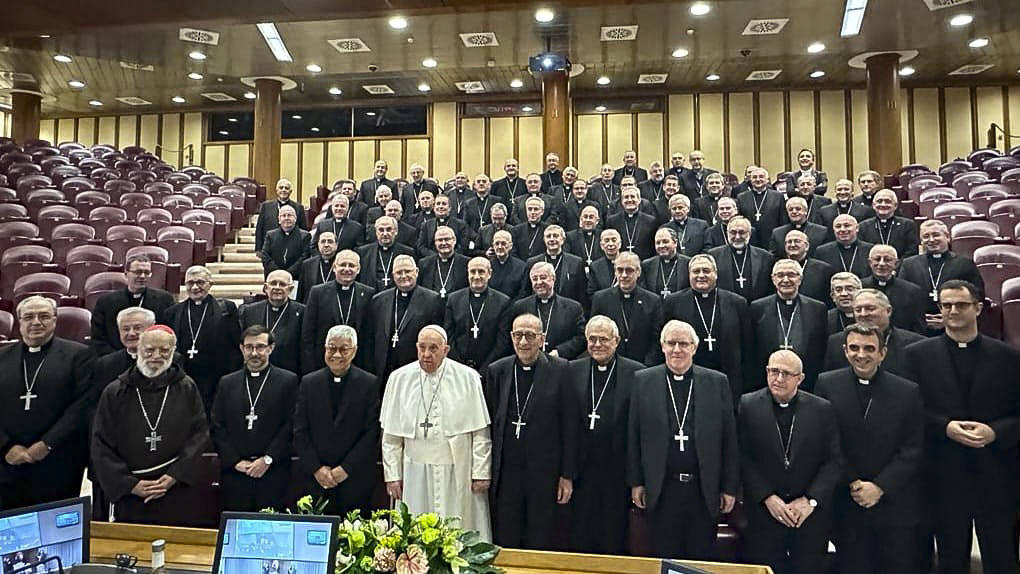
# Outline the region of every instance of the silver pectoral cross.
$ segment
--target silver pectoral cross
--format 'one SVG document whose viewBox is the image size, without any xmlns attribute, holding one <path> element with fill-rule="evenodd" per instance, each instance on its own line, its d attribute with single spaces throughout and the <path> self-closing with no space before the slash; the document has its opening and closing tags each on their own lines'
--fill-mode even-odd
<svg viewBox="0 0 1020 574">
<path fill-rule="evenodd" d="M 162 440 L 162 436 L 157 434 L 156 430 L 152 430 L 147 438 L 144 439 L 145 442 L 149 444 L 149 451 L 154 453 L 157 449 L 157 443 Z"/>
<path fill-rule="evenodd" d="M 667 297 L 671 293 L 670 289 L 666 286 L 664 286 L 660 293 L 663 298 Z"/>
<path fill-rule="evenodd" d="M 193 346 L 187 351 L 188 358 L 190 359 L 194 359 L 198 354 L 198 350 Z"/>
<path fill-rule="evenodd" d="M 677 441 L 681 452 L 685 452 L 685 446 L 690 437 L 681 428 L 677 434 L 673 436 L 673 440 Z"/>
<path fill-rule="evenodd" d="M 252 407 L 249 412 L 245 417 L 247 424 L 247 430 L 253 430 L 254 422 L 258 420 L 259 416 L 255 414 L 254 407 Z"/>
<path fill-rule="evenodd" d="M 515 427 L 515 438 L 518 439 L 520 438 L 521 427 L 528 425 L 525 421 L 524 423 L 521 418 L 516 419 L 518 420 L 511 422 Z"/>
<path fill-rule="evenodd" d="M 384 276 L 382 279 L 382 280 L 384 287 L 387 287 L 390 280 L 389 281 L 389 277 L 384 275 Z"/>
<path fill-rule="evenodd" d="M 399 342 L 399 334 L 396 330 L 391 338 L 392 348 L 396 348 Z"/>
<path fill-rule="evenodd" d="M 711 333 L 709 333 L 707 337 L 703 340 L 707 343 L 708 349 L 711 353 L 714 349 L 714 343 L 718 340 L 713 337 Z"/>
<path fill-rule="evenodd" d="M 474 339 L 478 339 L 479 332 L 480 330 L 477 324 L 476 324 L 472 326 L 470 330 Z"/>
<path fill-rule="evenodd" d="M 423 434 L 425 438 L 427 438 L 429 429 L 435 426 L 435 425 L 429 422 L 427 417 L 424 422 L 418 425 L 419 427 L 423 429 Z"/>
<path fill-rule="evenodd" d="M 25 401 L 24 408 L 25 412 L 30 410 L 31 400 L 38 397 L 38 395 L 34 394 L 30 391 L 26 391 L 26 394 L 19 396 L 20 399 Z"/>
<path fill-rule="evenodd" d="M 929 294 L 929 295 L 933 301 L 937 303 L 938 301 L 938 293 L 937 291 L 934 287 Z"/>
<path fill-rule="evenodd" d="M 444 286 L 443 288 L 440 289 L 439 293 L 441 298 L 446 298 L 447 294 L 447 291 Z"/>
<path fill-rule="evenodd" d="M 736 280 L 738 283 L 740 288 L 743 289 L 745 288 L 745 284 L 747 280 L 744 276 L 740 275 Z"/>
<path fill-rule="evenodd" d="M 793 350 L 794 346 L 788 343 L 788 341 L 784 341 L 784 343 L 778 347 L 782 350 Z"/>
<path fill-rule="evenodd" d="M 593 410 L 587 417 L 589 418 L 589 430 L 595 430 L 596 421 L 602 417 Z"/>
</svg>

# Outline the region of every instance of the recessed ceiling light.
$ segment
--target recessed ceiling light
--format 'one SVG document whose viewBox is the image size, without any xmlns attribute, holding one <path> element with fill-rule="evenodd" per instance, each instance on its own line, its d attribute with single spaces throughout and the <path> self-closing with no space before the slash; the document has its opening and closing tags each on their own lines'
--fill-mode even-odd
<svg viewBox="0 0 1020 574">
<path fill-rule="evenodd" d="M 605 112 L 607 108 L 603 105 L 599 105 L 594 108 L 596 112 Z"/>
<path fill-rule="evenodd" d="M 611 82 L 610 78 L 606 76 L 600 76 L 596 81 L 598 85 L 609 85 Z"/>
<path fill-rule="evenodd" d="M 38 37 L 42 39 L 47 39 L 51 37 L 51 35 L 49 34 L 40 34 Z"/>
<path fill-rule="evenodd" d="M 66 55 L 60 54 L 56 54 L 53 58 L 55 61 L 63 63 L 70 63 L 72 60 L 72 58 Z"/>
<path fill-rule="evenodd" d="M 218 133 L 225 136 L 229 135 L 229 132 L 225 130 L 220 130 Z"/>
<path fill-rule="evenodd" d="M 257 98 L 257 95 L 253 92 L 244 92 L 243 97 L 246 99 L 253 100 Z"/>
<path fill-rule="evenodd" d="M 103 102 L 98 100 L 91 100 L 88 102 L 90 106 L 96 107 L 100 107 L 103 106 Z"/>
<path fill-rule="evenodd" d="M 518 78 L 514 78 L 510 83 L 510 87 L 516 89 L 523 87 L 523 82 L 522 80 Z"/>
<path fill-rule="evenodd" d="M 322 71 L 322 67 L 316 64 L 312 63 L 306 66 L 306 70 L 309 72 L 314 73 L 318 73 Z"/>
<path fill-rule="evenodd" d="M 372 111 L 367 111 L 365 115 L 369 117 L 373 117 L 377 115 L 376 112 Z"/>
<path fill-rule="evenodd" d="M 84 88 L 86 84 L 82 81 L 78 80 L 72 80 L 68 82 L 68 84 L 71 88 Z"/>
<path fill-rule="evenodd" d="M 297 120 L 301 120 L 302 118 L 302 116 L 298 114 L 295 114 L 291 116 L 292 119 Z"/>
<path fill-rule="evenodd" d="M 428 68 L 433 68 L 437 67 L 438 63 L 434 58 L 431 57 L 423 59 L 421 63 L 423 67 Z"/>
<path fill-rule="evenodd" d="M 914 74 L 916 70 L 912 67 L 909 66 L 905 66 L 899 70 L 899 75 L 902 76 L 910 76 Z"/>
<path fill-rule="evenodd" d="M 184 98 L 180 96 L 176 96 L 172 97 L 172 102 L 180 104 L 186 102 L 185 98 Z"/>
<path fill-rule="evenodd" d="M 534 17 L 537 22 L 543 23 L 547 23 L 552 21 L 555 17 L 555 13 L 551 9 L 545 8 L 541 8 L 535 11 Z"/>
<path fill-rule="evenodd" d="M 311 127 L 310 130 L 311 132 L 315 132 L 316 133 L 320 131 L 321 130 L 317 127 Z"/>
<path fill-rule="evenodd" d="M 954 27 L 959 27 L 964 26 L 970 24 L 973 20 L 973 16 L 969 14 L 959 14 L 950 19 L 950 25 Z"/>
<path fill-rule="evenodd" d="M 672 58 L 683 58 L 689 56 L 689 51 L 685 48 L 676 48 L 672 53 Z"/>
<path fill-rule="evenodd" d="M 207 59 L 207 55 L 204 53 L 196 50 L 189 53 L 188 56 L 192 59 L 198 61 L 202 61 Z"/>
<path fill-rule="evenodd" d="M 261 34 L 277 61 L 292 62 L 293 60 L 275 24 L 271 22 L 266 23 L 258 23 L 257 28 Z"/>
<path fill-rule="evenodd" d="M 227 121 L 233 123 L 237 123 L 238 121 L 238 119 L 236 118 L 231 117 L 230 119 L 229 117 Z"/>
<path fill-rule="evenodd" d="M 843 37 L 855 36 L 859 34 L 863 23 L 863 20 L 867 6 L 868 0 L 847 0 L 842 21 L 840 35 Z"/>
<path fill-rule="evenodd" d="M 204 76 L 200 73 L 194 72 L 188 74 L 188 78 L 189 78 L 193 80 L 199 80 L 203 79 Z"/>
<path fill-rule="evenodd" d="M 533 111 L 533 107 L 529 106 L 524 106 L 520 109 L 524 112 L 531 112 Z"/>
<path fill-rule="evenodd" d="M 329 94 L 336 96 L 338 96 L 342 94 L 342 89 L 338 87 L 333 87 L 329 88 Z"/>
<path fill-rule="evenodd" d="M 708 3 L 704 2 L 696 2 L 692 4 L 689 10 L 692 15 L 697 16 L 702 16 L 707 14 L 711 11 L 711 7 Z"/>
<path fill-rule="evenodd" d="M 430 86 L 426 83 L 420 83 L 418 86 L 418 90 L 422 92 L 427 92 L 431 90 Z"/>
<path fill-rule="evenodd" d="M 389 19 L 388 23 L 391 28 L 397 30 L 401 30 L 405 29 L 408 25 L 408 21 L 404 17 L 400 16 L 394 16 Z"/>
<path fill-rule="evenodd" d="M 717 74 L 712 73 L 707 76 L 706 75 L 706 80 L 711 81 L 718 81 L 721 77 Z"/>
<path fill-rule="evenodd" d="M 971 40 L 968 45 L 972 48 L 982 48 L 988 46 L 990 40 L 986 37 L 982 37 L 980 38 L 976 38 Z"/>
<path fill-rule="evenodd" d="M 808 46 L 807 52 L 812 54 L 819 53 L 824 51 L 826 47 L 823 43 L 815 42 Z"/>
<path fill-rule="evenodd" d="M 820 78 L 825 76 L 825 72 L 821 70 L 816 70 L 812 72 L 811 71 L 810 76 L 812 78 Z"/>
</svg>

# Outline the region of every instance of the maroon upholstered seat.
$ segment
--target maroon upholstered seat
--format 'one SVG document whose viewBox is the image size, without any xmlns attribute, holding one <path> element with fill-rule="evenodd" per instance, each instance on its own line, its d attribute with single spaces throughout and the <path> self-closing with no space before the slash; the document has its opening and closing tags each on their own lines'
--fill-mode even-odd
<svg viewBox="0 0 1020 574">
<path fill-rule="evenodd" d="M 168 285 L 169 270 L 172 268 L 176 271 L 174 275 L 174 281 L 179 281 L 181 276 L 179 263 L 170 261 L 169 253 L 165 248 L 154 245 L 143 245 L 130 248 L 127 252 L 125 261 L 135 255 L 145 255 L 150 259 L 152 274 L 148 285 L 162 289 L 166 289 Z M 179 287 L 179 283 L 176 285 L 170 285 L 172 292 L 174 287 Z"/>
<path fill-rule="evenodd" d="M 25 204 L 28 209 L 29 215 L 33 219 L 37 217 L 40 210 L 47 205 L 52 205 L 67 204 L 64 194 L 60 190 L 54 189 L 35 189 L 25 194 L 24 199 Z"/>
<path fill-rule="evenodd" d="M 116 203 L 123 194 L 135 192 L 137 189 L 136 184 L 126 179 L 114 179 L 108 180 L 103 184 L 103 190 L 109 194 L 112 201 Z"/>
<path fill-rule="evenodd" d="M 157 233 L 157 245 L 167 250 L 170 260 L 181 264 L 182 268 L 186 269 L 192 265 L 194 261 L 195 241 L 195 233 L 192 229 L 181 226 L 169 226 L 161 228 Z"/>
<path fill-rule="evenodd" d="M 986 296 L 996 303 L 1001 302 L 1001 287 L 1004 281 L 1010 278 L 1020 276 L 1020 246 L 999 244 L 994 244 L 977 248 L 974 253 L 973 258 L 985 283 Z"/>
<path fill-rule="evenodd" d="M 998 225 L 992 222 L 981 220 L 959 222 L 951 229 L 951 241 L 952 249 L 955 253 L 971 257 L 977 248 L 994 244 L 1000 235 Z"/>
<path fill-rule="evenodd" d="M 0 184 L 0 202 L 13 202 L 18 200 L 17 194 L 16 190 L 7 187 Z"/>
<path fill-rule="evenodd" d="M 988 219 L 998 224 L 1000 230 L 1000 234 L 1008 238 L 1014 238 L 1013 230 L 1017 223 L 1020 222 L 1020 198 L 1008 198 L 996 202 L 989 207 L 989 214 Z"/>
<path fill-rule="evenodd" d="M 189 175 L 193 181 L 199 181 L 200 178 L 207 173 L 206 170 L 201 167 L 197 166 L 188 166 L 181 169 L 180 172 Z"/>
<path fill-rule="evenodd" d="M 154 171 L 148 170 L 140 169 L 132 171 L 128 175 L 128 180 L 135 184 L 138 189 L 144 188 L 144 185 L 157 181 L 157 176 Z"/>
<path fill-rule="evenodd" d="M 40 174 L 26 174 L 17 179 L 17 183 L 15 187 L 19 196 L 23 197 L 29 192 L 37 189 L 52 188 L 53 184 L 52 179 L 48 176 Z"/>
<path fill-rule="evenodd" d="M 148 238 L 155 238 L 159 229 L 171 224 L 173 218 L 171 212 L 163 208 L 156 207 L 142 208 L 137 212 L 136 221 L 138 225 L 146 229 Z"/>
<path fill-rule="evenodd" d="M 13 287 L 18 279 L 27 275 L 47 271 L 57 271 L 56 265 L 52 265 L 53 257 L 52 251 L 47 247 L 39 245 L 20 245 L 7 248 L 0 257 L 0 297 L 9 298 L 13 295 Z"/>
<path fill-rule="evenodd" d="M 52 237 L 53 228 L 61 224 L 75 222 L 80 220 L 78 210 L 74 207 L 70 205 L 56 204 L 58 205 L 48 205 L 41 208 L 37 215 L 36 220 L 40 230 L 40 236 L 48 240 Z"/>
<path fill-rule="evenodd" d="M 129 220 L 137 220 L 137 214 L 142 209 L 152 207 L 154 203 L 153 197 L 145 193 L 131 192 L 122 194 L 118 200 L 119 206 L 126 210 Z"/>
<path fill-rule="evenodd" d="M 973 205 L 964 201 L 952 201 L 935 205 L 933 213 L 933 217 L 945 223 L 950 230 L 958 223 L 965 221 L 970 221 L 976 215 L 976 211 Z"/>
<path fill-rule="evenodd" d="M 71 164 L 70 159 L 62 155 L 48 157 L 39 162 L 44 174 L 49 175 L 52 173 L 53 169 L 59 166 L 68 166 Z"/>
<path fill-rule="evenodd" d="M 74 248 L 85 244 L 96 237 L 96 231 L 92 226 L 82 223 L 61 223 L 53 228 L 49 241 L 54 254 L 54 261 L 59 264 L 64 264 L 69 253 Z"/>
<path fill-rule="evenodd" d="M 999 179 L 1002 173 L 1008 170 L 1020 166 L 1020 159 L 1007 155 L 1003 156 L 986 159 L 982 166 L 982 170 L 988 173 L 991 178 L 995 179 Z"/>
<path fill-rule="evenodd" d="M 9 221 L 7 222 L 0 222 L 0 253 L 3 253 L 12 246 L 33 243 L 39 241 L 39 229 L 37 225 L 33 223 L 24 221 Z"/>
<path fill-rule="evenodd" d="M 985 215 L 989 214 L 991 205 L 1009 197 L 1010 193 L 1010 189 L 1005 185 L 998 183 L 985 183 L 972 187 L 970 191 L 969 200 L 975 207 L 978 213 Z"/>
<path fill-rule="evenodd" d="M 192 183 L 192 180 L 189 174 L 178 172 L 174 172 L 167 175 L 163 180 L 171 184 L 177 192 L 182 192 L 184 187 Z"/>
<path fill-rule="evenodd" d="M 202 209 L 192 209 L 183 213 L 181 220 L 183 225 L 191 229 L 195 232 L 196 239 L 206 241 L 206 247 L 207 253 L 213 252 L 215 248 L 214 242 L 215 234 L 215 218 L 209 211 Z"/>
<path fill-rule="evenodd" d="M 198 177 L 198 182 L 208 187 L 213 192 L 217 192 L 221 187 L 225 185 L 225 181 L 220 177 L 214 174 L 207 173 Z"/>
<path fill-rule="evenodd" d="M 23 276 L 16 280 L 13 287 L 13 296 L 16 301 L 20 301 L 29 296 L 38 295 L 51 298 L 59 303 L 62 297 L 69 296 L 71 279 L 65 274 L 50 272 L 41 272 Z"/>
<path fill-rule="evenodd" d="M 146 153 L 146 149 L 141 146 L 127 146 L 123 148 L 122 153 L 127 157 L 135 157 Z"/>
<path fill-rule="evenodd" d="M 116 225 L 121 225 L 127 221 L 127 213 L 123 208 L 110 206 L 94 207 L 90 212 L 87 218 L 88 224 L 93 226 L 96 230 L 97 237 L 106 237 L 106 233 L 108 229 Z"/>
<path fill-rule="evenodd" d="M 113 251 L 106 246 L 85 244 L 74 247 L 66 254 L 65 274 L 70 278 L 70 294 L 84 299 L 84 285 L 88 277 L 101 273 L 109 271 L 113 265 Z"/>
<path fill-rule="evenodd" d="M 62 142 L 56 146 L 60 151 L 60 153 L 66 156 L 70 154 L 71 151 L 78 150 L 84 150 L 86 149 L 84 145 L 80 143 L 76 142 Z"/>
<path fill-rule="evenodd" d="M 28 211 L 26 207 L 19 203 L 0 203 L 0 219 L 5 220 L 11 218 L 24 218 L 28 216 Z"/>
<path fill-rule="evenodd" d="M 85 344 L 88 344 L 91 338 L 91 314 L 90 310 L 79 307 L 67 306 L 57 307 L 57 321 L 55 329 L 55 336 Z"/>
<path fill-rule="evenodd" d="M 50 174 L 49 174 L 55 187 L 60 187 L 65 180 L 72 177 L 78 177 L 82 175 L 82 171 L 79 167 L 72 165 L 68 165 L 64 166 L 54 167 Z"/>
<path fill-rule="evenodd" d="M 967 160 L 981 170 L 985 161 L 992 158 L 999 157 L 1003 154 L 996 149 L 992 148 L 982 148 L 984 149 L 979 149 L 972 152 L 967 156 Z"/>
<path fill-rule="evenodd" d="M 131 248 L 143 245 L 146 240 L 146 230 L 142 227 L 135 225 L 114 225 L 107 230 L 105 236 L 105 244 L 114 251 L 114 264 L 124 264 L 127 252 Z"/>
<path fill-rule="evenodd" d="M 127 281 L 123 273 L 117 272 L 105 272 L 90 276 L 86 279 L 84 287 L 84 295 L 85 307 L 91 311 L 93 310 L 97 299 L 104 294 L 122 289 L 126 287 Z"/>
<path fill-rule="evenodd" d="M 85 159 L 89 159 L 93 158 L 92 152 L 86 149 L 74 149 L 67 153 L 67 155 L 74 165 L 80 165 L 81 161 Z"/>
<path fill-rule="evenodd" d="M 10 182 L 15 184 L 23 177 L 31 175 L 41 175 L 42 173 L 41 167 L 34 163 L 25 162 L 23 163 L 16 163 L 12 165 L 7 169 L 6 174 Z"/>
<path fill-rule="evenodd" d="M 108 193 L 91 190 L 79 192 L 74 198 L 73 205 L 77 207 L 81 216 L 86 218 L 90 216 L 91 210 L 106 206 L 109 206 L 111 202 Z"/>
<path fill-rule="evenodd" d="M 14 331 L 14 317 L 12 313 L 4 310 L 0 310 L 0 340 L 7 340 L 18 337 L 17 336 Z"/>
<path fill-rule="evenodd" d="M 972 171 L 957 176 L 953 182 L 953 186 L 960 198 L 967 199 L 971 188 L 977 185 L 988 182 L 990 179 L 986 173 L 982 171 Z"/>
<path fill-rule="evenodd" d="M 202 184 L 195 183 L 184 185 L 181 191 L 183 194 L 192 198 L 196 204 L 201 204 L 211 193 L 208 187 Z"/>
<path fill-rule="evenodd" d="M 1002 295 L 1002 304 L 1001 308 L 1003 317 L 1003 339 L 1015 348 L 1020 349 L 1020 277 L 1014 277 L 1005 280 L 1002 285 L 1001 291 Z"/>
<path fill-rule="evenodd" d="M 212 213 L 215 223 L 224 223 L 229 227 L 231 223 L 231 219 L 233 206 L 229 199 L 223 197 L 211 196 L 205 199 L 202 203 L 202 208 Z"/>
<path fill-rule="evenodd" d="M 194 209 L 194 200 L 188 196 L 180 194 L 173 194 L 164 198 L 162 202 L 162 207 L 170 211 L 175 221 L 180 221 L 184 213 L 189 210 Z"/>
<path fill-rule="evenodd" d="M 68 199 L 73 201 L 77 194 L 85 191 L 96 190 L 96 185 L 94 181 L 89 178 L 82 176 L 75 176 L 64 180 L 60 185 L 60 188 Z"/>
</svg>

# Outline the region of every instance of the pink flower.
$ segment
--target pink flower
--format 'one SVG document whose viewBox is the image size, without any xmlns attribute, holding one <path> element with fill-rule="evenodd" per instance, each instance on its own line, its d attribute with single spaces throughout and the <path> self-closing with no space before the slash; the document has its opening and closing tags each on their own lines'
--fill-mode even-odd
<svg viewBox="0 0 1020 574">
<path fill-rule="evenodd" d="M 373 561 L 373 569 L 379 572 L 390 572 L 394 570 L 397 560 L 394 550 L 380 546 L 376 548 Z"/>
<path fill-rule="evenodd" d="M 417 545 L 409 545 L 405 553 L 398 557 L 396 563 L 396 570 L 397 574 L 427 574 L 429 567 L 426 553 L 423 548 Z"/>
</svg>

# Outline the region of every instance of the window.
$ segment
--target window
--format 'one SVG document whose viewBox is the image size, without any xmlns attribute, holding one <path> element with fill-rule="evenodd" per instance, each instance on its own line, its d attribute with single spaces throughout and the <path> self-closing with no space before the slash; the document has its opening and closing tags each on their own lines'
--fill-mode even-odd
<svg viewBox="0 0 1020 574">
<path fill-rule="evenodd" d="M 365 108 L 337 107 L 306 109 L 287 109 L 282 112 L 281 131 L 282 139 L 306 139 L 393 136 L 423 136 L 428 134 L 428 109 L 425 104 Z M 254 112 L 217 112 L 207 114 L 207 142 L 249 141 L 254 139 Z"/>
<path fill-rule="evenodd" d="M 208 128 L 207 141 L 212 142 L 242 141 L 254 139 L 254 112 L 230 112 L 228 113 L 213 113 L 207 114 L 207 124 Z"/>
<path fill-rule="evenodd" d="M 342 138 L 351 136 L 351 108 L 320 108 L 307 110 L 284 110 L 282 120 L 282 139 Z"/>
<path fill-rule="evenodd" d="M 393 106 L 373 108 L 358 108 L 354 109 L 353 133 L 354 137 L 427 135 L 427 105 L 410 105 L 408 106 Z"/>
</svg>

